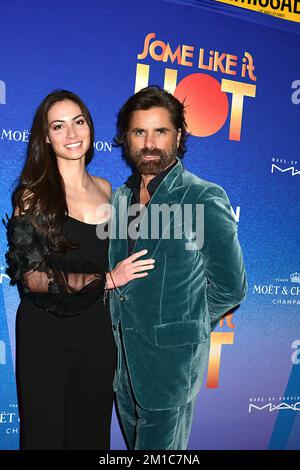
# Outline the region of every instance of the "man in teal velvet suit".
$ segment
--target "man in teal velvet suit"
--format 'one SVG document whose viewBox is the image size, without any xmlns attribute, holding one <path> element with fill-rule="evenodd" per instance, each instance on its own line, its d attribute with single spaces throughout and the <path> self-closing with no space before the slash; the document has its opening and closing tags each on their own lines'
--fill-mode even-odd
<svg viewBox="0 0 300 470">
<path fill-rule="evenodd" d="M 111 312 L 114 333 L 118 350 L 118 365 L 114 382 L 118 407 L 127 444 L 130 449 L 186 449 L 196 399 L 208 361 L 211 331 L 225 313 L 240 304 L 246 295 L 247 285 L 241 249 L 238 241 L 236 225 L 227 195 L 221 187 L 197 177 L 184 169 L 181 160 L 185 151 L 186 127 L 183 105 L 170 94 L 158 87 L 147 87 L 129 98 L 119 113 L 116 140 L 129 160 L 137 169 L 124 186 L 117 189 L 112 200 L 113 213 L 109 257 L 111 269 L 128 256 L 143 249 L 147 249 L 147 257 L 155 259 L 155 268 L 146 272 L 142 264 L 136 271 L 136 279 L 111 293 Z"/>
</svg>

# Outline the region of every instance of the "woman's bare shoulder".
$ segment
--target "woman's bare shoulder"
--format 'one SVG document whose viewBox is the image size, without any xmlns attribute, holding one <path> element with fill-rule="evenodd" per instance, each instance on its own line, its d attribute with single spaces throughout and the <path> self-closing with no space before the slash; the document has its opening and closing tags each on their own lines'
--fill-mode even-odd
<svg viewBox="0 0 300 470">
<path fill-rule="evenodd" d="M 112 187 L 109 181 L 101 177 L 90 175 L 94 182 L 105 195 L 109 200 L 111 197 L 112 191 Z"/>
</svg>

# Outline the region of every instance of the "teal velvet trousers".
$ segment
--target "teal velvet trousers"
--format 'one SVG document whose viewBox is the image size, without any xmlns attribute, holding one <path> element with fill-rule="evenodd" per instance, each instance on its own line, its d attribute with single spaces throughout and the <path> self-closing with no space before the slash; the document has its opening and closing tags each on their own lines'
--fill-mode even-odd
<svg viewBox="0 0 300 470">
<path fill-rule="evenodd" d="M 118 363 L 117 379 L 118 385 L 116 393 L 118 410 L 121 420 L 128 448 L 131 450 L 186 450 L 190 433 L 196 397 L 188 403 L 183 406 L 165 410 L 152 411 L 141 408 L 136 401 L 134 395 L 129 376 L 123 349 L 122 340 L 119 344 L 120 350 L 118 355 L 119 365 Z"/>
</svg>

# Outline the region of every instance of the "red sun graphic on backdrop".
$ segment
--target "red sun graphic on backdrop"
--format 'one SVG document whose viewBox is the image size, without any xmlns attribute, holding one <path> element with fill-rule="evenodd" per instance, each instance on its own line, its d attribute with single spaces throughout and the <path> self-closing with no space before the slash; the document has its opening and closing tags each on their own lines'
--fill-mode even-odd
<svg viewBox="0 0 300 470">
<path fill-rule="evenodd" d="M 228 113 L 228 99 L 226 93 L 221 91 L 221 85 L 217 80 L 209 75 L 200 73 L 196 73 L 188 76 L 181 80 L 173 95 L 182 102 L 185 101 L 186 111 L 186 119 L 188 128 L 188 132 L 195 136 L 202 137 L 209 136 L 217 132 L 225 123 Z"/>
</svg>

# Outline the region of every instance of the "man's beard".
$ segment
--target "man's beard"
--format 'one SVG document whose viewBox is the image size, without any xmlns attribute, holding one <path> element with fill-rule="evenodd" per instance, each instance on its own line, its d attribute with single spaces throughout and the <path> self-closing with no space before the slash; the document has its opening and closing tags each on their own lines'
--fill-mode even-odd
<svg viewBox="0 0 300 470">
<path fill-rule="evenodd" d="M 165 151 L 157 148 L 150 149 L 148 148 L 144 148 L 134 154 L 129 152 L 129 157 L 134 163 L 137 169 L 141 174 L 146 175 L 158 175 L 168 167 L 175 159 L 177 151 L 177 147 L 175 143 L 171 148 Z M 152 160 L 148 161 L 142 158 L 146 155 L 149 156 L 158 156 L 159 158 Z"/>
</svg>

